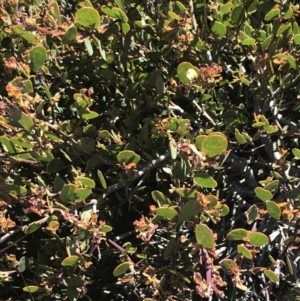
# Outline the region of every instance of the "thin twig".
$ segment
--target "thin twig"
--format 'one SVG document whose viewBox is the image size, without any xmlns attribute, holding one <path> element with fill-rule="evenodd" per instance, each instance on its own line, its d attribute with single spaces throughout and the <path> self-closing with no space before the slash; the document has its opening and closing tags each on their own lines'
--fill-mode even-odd
<svg viewBox="0 0 300 301">
<path fill-rule="evenodd" d="M 194 99 L 193 102 L 193 103 L 203 116 L 207 118 L 215 127 L 216 125 L 216 124 L 213 120 L 204 109 L 203 107 L 201 108 Z"/>
</svg>

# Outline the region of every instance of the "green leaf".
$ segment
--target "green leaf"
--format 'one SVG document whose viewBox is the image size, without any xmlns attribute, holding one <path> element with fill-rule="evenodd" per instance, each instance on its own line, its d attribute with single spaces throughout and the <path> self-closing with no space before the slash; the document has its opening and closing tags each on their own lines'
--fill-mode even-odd
<svg viewBox="0 0 300 301">
<path fill-rule="evenodd" d="M 237 269 L 238 267 L 237 263 L 231 259 L 225 259 L 220 262 L 220 264 L 222 269 L 227 272 L 228 271 L 230 271 L 232 269 Z"/>
<path fill-rule="evenodd" d="M 33 129 L 34 127 L 34 123 L 32 119 L 27 115 L 19 110 L 14 108 L 13 108 L 9 110 L 11 119 L 14 121 L 19 123 L 25 130 L 29 131 Z"/>
<path fill-rule="evenodd" d="M 230 240 L 242 240 L 247 237 L 248 233 L 248 231 L 242 228 L 237 228 L 239 229 L 235 229 L 229 232 L 226 236 L 227 239 Z"/>
<path fill-rule="evenodd" d="M 49 5 L 49 9 L 50 13 L 54 16 L 60 26 L 61 22 L 61 18 L 59 6 L 56 1 L 52 1 Z"/>
<path fill-rule="evenodd" d="M 91 188 L 95 188 L 95 184 L 96 185 L 94 180 L 91 179 L 86 177 L 77 177 L 76 180 L 82 183 L 83 186 Z"/>
<path fill-rule="evenodd" d="M 242 145 L 246 143 L 246 141 L 244 137 L 237 128 L 236 130 L 235 128 L 235 136 L 238 143 Z"/>
<path fill-rule="evenodd" d="M 247 38 L 242 41 L 242 45 L 247 46 L 255 45 L 256 44 L 256 40 L 252 38 Z"/>
<path fill-rule="evenodd" d="M 293 38 L 293 40 L 296 45 L 300 44 L 300 34 L 295 34 Z"/>
<path fill-rule="evenodd" d="M 36 223 L 32 223 L 25 228 L 24 233 L 28 235 L 36 231 L 41 228 L 41 224 L 37 222 Z"/>
<path fill-rule="evenodd" d="M 122 10 L 123 10 L 124 12 L 125 8 L 124 4 L 122 0 L 114 0 L 115 4 Z"/>
<path fill-rule="evenodd" d="M 93 47 L 91 41 L 89 37 L 86 37 L 84 40 L 85 46 L 90 57 L 91 56 L 92 56 L 94 52 L 93 49 Z"/>
<path fill-rule="evenodd" d="M 221 133 L 217 132 L 215 132 L 210 134 L 204 139 L 203 140 L 201 146 L 202 150 L 205 154 L 211 158 L 212 158 L 222 153 L 226 152 L 228 145 L 228 141 L 225 135 Z"/>
<path fill-rule="evenodd" d="M 259 210 L 258 211 L 258 207 L 256 205 L 252 205 L 247 211 L 246 213 L 247 223 L 250 224 L 251 224 L 257 219 Z"/>
<path fill-rule="evenodd" d="M 279 282 L 280 279 L 278 275 L 274 272 L 270 270 L 264 270 L 264 273 L 267 278 L 270 278 L 268 279 L 275 283 L 278 282 Z"/>
<path fill-rule="evenodd" d="M 196 184 L 200 187 L 209 188 L 213 188 L 217 187 L 217 183 L 214 179 L 214 178 L 208 175 L 207 173 L 203 172 L 196 172 L 195 175 L 194 180 Z"/>
<path fill-rule="evenodd" d="M 66 45 L 74 43 L 76 43 L 77 32 L 77 28 L 73 25 L 71 25 L 67 30 L 65 34 L 62 39 L 62 43 Z"/>
<path fill-rule="evenodd" d="M 155 84 L 157 92 L 161 95 L 164 95 L 165 93 L 165 86 L 163 78 L 160 74 L 156 77 L 155 82 Z"/>
<path fill-rule="evenodd" d="M 272 199 L 273 197 L 272 193 L 269 191 L 260 187 L 258 187 L 254 189 L 254 191 L 256 195 L 260 200 L 265 201 Z"/>
<path fill-rule="evenodd" d="M 20 258 L 18 269 L 19 267 L 19 272 L 21 272 L 21 273 L 25 271 L 25 270 L 29 268 L 30 264 L 30 259 L 27 257 L 23 256 L 22 258 L 21 256 L 21 260 Z"/>
<path fill-rule="evenodd" d="M 182 62 L 182 63 L 178 65 L 177 70 L 177 74 L 179 78 L 180 81 L 184 84 L 190 84 L 192 81 L 196 80 L 199 76 L 199 69 L 195 67 L 190 63 L 186 62 Z M 192 74 L 193 76 L 190 75 Z"/>
<path fill-rule="evenodd" d="M 295 188 L 297 189 L 294 189 L 285 193 L 284 197 L 287 198 L 292 199 L 296 199 L 300 198 L 300 188 Z"/>
<path fill-rule="evenodd" d="M 232 11 L 231 17 L 231 21 L 236 24 L 240 23 L 244 14 L 245 14 L 244 9 L 242 5 L 237 5 Z"/>
<path fill-rule="evenodd" d="M 274 219 L 279 220 L 281 215 L 281 211 L 280 208 L 275 202 L 271 201 L 267 201 L 266 203 L 266 207 L 268 212 Z"/>
<path fill-rule="evenodd" d="M 55 158 L 53 159 L 48 163 L 47 168 L 47 172 L 50 173 L 54 173 L 64 169 L 68 166 L 66 164 L 62 159 L 58 158 Z"/>
<path fill-rule="evenodd" d="M 117 158 L 118 162 L 121 163 L 125 163 L 127 165 L 131 163 L 139 164 L 137 163 L 140 161 L 141 157 L 133 151 L 127 150 L 126 150 L 118 153 Z"/>
<path fill-rule="evenodd" d="M 221 4 L 220 11 L 220 12 L 222 16 L 229 13 L 231 10 L 233 6 L 234 5 L 230 2 L 229 2 L 225 4 Z"/>
<path fill-rule="evenodd" d="M 44 288 L 32 285 L 27 286 L 23 287 L 23 291 L 29 293 L 33 294 L 34 293 L 42 293 L 46 291 L 46 289 L 44 289 Z"/>
<path fill-rule="evenodd" d="M 178 220 L 177 224 L 181 224 L 181 223 L 190 219 L 201 212 L 201 206 L 198 200 L 191 200 L 187 202 L 180 211 L 178 216 Z"/>
<path fill-rule="evenodd" d="M 77 11 L 75 15 L 75 22 L 84 27 L 92 27 L 99 31 L 100 31 L 100 16 L 97 10 L 93 8 L 89 7 L 85 7 L 78 10 Z"/>
<path fill-rule="evenodd" d="M 92 192 L 91 188 L 77 188 L 74 193 L 74 198 L 75 198 L 74 200 L 78 202 L 81 202 L 86 200 L 92 193 Z"/>
<path fill-rule="evenodd" d="M 269 242 L 269 238 L 265 234 L 258 232 L 248 232 L 248 236 L 247 234 L 250 243 L 257 247 L 260 247 L 268 243 Z"/>
<path fill-rule="evenodd" d="M 62 189 L 60 196 L 60 199 L 65 203 L 73 203 L 75 200 L 75 194 L 76 186 L 73 184 L 66 184 Z"/>
<path fill-rule="evenodd" d="M 157 203 L 159 207 L 163 207 L 162 206 L 171 204 L 171 203 L 170 199 L 161 192 L 157 190 L 153 191 L 151 193 L 153 200 Z"/>
<path fill-rule="evenodd" d="M 19 25 L 16 25 L 12 27 L 12 28 L 15 33 L 20 36 L 27 41 L 33 45 L 37 45 L 38 43 L 38 41 L 36 37 L 30 32 L 26 31 L 23 27 Z"/>
<path fill-rule="evenodd" d="M 213 234 L 212 230 L 205 225 L 201 224 L 200 225 L 196 225 L 195 232 L 196 239 L 198 244 L 202 245 L 204 248 L 213 249 L 215 246 L 214 234 Z"/>
<path fill-rule="evenodd" d="M 11 195 L 18 196 L 25 196 L 28 192 L 26 188 L 15 184 L 5 184 L 1 185 L 1 187 L 4 191 Z"/>
<path fill-rule="evenodd" d="M 253 257 L 252 253 L 242 244 L 237 246 L 238 253 L 239 253 L 246 258 L 251 260 Z"/>
<path fill-rule="evenodd" d="M 300 149 L 294 148 L 293 147 L 292 152 L 295 157 L 295 158 L 299 160 L 300 158 Z"/>
<path fill-rule="evenodd" d="M 31 70 L 37 73 L 45 62 L 47 58 L 47 52 L 45 47 L 41 46 L 36 46 L 29 51 L 29 65 Z"/>
<path fill-rule="evenodd" d="M 211 31 L 219 37 L 219 38 L 223 38 L 226 34 L 226 28 L 221 22 L 217 21 L 215 21 L 211 29 L 213 30 Z"/>
<path fill-rule="evenodd" d="M 272 191 L 278 189 L 279 181 L 280 180 L 276 180 L 274 181 L 273 181 L 268 184 L 264 187 L 265 190 Z"/>
<path fill-rule="evenodd" d="M 220 216 L 220 217 L 224 217 L 224 216 L 228 215 L 229 211 L 230 211 L 229 207 L 225 204 L 222 204 L 222 206 L 219 212 Z"/>
<path fill-rule="evenodd" d="M 269 21 L 276 19 L 278 19 L 278 18 L 280 14 L 280 9 L 276 7 L 275 7 L 266 14 L 264 20 L 268 22 Z"/>
<path fill-rule="evenodd" d="M 112 227 L 108 226 L 110 225 L 105 225 L 103 226 L 102 226 L 100 231 L 103 233 L 107 233 L 112 231 Z"/>
<path fill-rule="evenodd" d="M 78 111 L 80 112 L 79 113 L 82 119 L 88 120 L 93 119 L 98 117 L 100 115 L 97 112 L 91 111 L 87 109 L 82 109 Z"/>
<path fill-rule="evenodd" d="M 106 189 L 107 188 L 107 184 L 103 174 L 100 170 L 97 170 L 97 173 L 99 181 L 103 189 Z"/>
<path fill-rule="evenodd" d="M 202 198 L 202 194 L 196 190 L 189 188 L 178 188 L 177 190 L 176 188 L 176 193 L 177 193 L 186 200 L 197 200 L 198 198 Z"/>
<path fill-rule="evenodd" d="M 176 247 L 176 243 L 175 239 L 171 238 L 168 243 L 164 250 L 164 258 L 166 259 L 174 254 L 174 251 Z"/>
<path fill-rule="evenodd" d="M 77 264 L 78 260 L 79 259 L 77 255 L 72 255 L 64 259 L 61 263 L 61 265 L 65 267 L 70 266 L 75 266 Z"/>
<path fill-rule="evenodd" d="M 101 70 L 100 73 L 101 76 L 107 80 L 111 81 L 115 81 L 117 78 L 117 77 L 116 73 L 110 70 Z"/>
<path fill-rule="evenodd" d="M 126 271 L 130 269 L 131 265 L 131 263 L 129 262 L 124 262 L 122 263 L 115 268 L 113 272 L 113 276 L 118 277 L 125 273 L 126 273 Z"/>
<path fill-rule="evenodd" d="M 178 215 L 177 211 L 173 208 L 169 207 L 162 207 L 157 209 L 157 215 L 168 219 L 173 219 Z"/>
</svg>

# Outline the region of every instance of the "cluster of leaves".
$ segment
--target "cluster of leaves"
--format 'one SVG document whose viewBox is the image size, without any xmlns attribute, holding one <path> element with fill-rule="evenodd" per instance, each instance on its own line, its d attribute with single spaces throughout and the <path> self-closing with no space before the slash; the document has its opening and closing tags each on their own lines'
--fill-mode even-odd
<svg viewBox="0 0 300 301">
<path fill-rule="evenodd" d="M 298 66 L 300 62 L 300 9 L 297 1 L 241 0 L 197 1 L 117 0 L 113 1 L 7 0 L 0 3 L 0 67 L 3 75 L 0 79 L 0 292 L 6 299 L 79 300 L 86 298 L 93 300 L 200 300 L 208 298 L 231 300 L 266 300 L 288 296 L 289 300 L 300 299 L 298 259 L 300 218 L 299 205 L 300 192 L 298 163 L 300 159 L 299 130 L 298 120 L 300 80 Z"/>
</svg>

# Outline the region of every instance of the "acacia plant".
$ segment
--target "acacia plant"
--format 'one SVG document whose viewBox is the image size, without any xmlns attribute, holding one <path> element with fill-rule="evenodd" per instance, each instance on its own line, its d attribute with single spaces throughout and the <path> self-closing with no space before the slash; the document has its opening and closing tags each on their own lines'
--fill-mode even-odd
<svg viewBox="0 0 300 301">
<path fill-rule="evenodd" d="M 0 87 L 0 292 L 2 300 L 197 300 L 296 300 L 300 299 L 299 268 L 300 189 L 299 184 L 300 136 L 298 116 L 300 107 L 299 80 L 300 9 L 298 1 L 242 0 L 183 0 L 179 1 L 135 0 L 5 0 L 0 3 L 0 66 L 1 70 Z"/>
</svg>

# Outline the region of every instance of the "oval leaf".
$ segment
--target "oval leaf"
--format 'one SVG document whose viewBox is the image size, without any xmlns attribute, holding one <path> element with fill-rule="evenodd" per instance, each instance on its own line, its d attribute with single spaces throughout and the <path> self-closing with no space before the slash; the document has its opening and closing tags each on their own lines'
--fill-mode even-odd
<svg viewBox="0 0 300 301">
<path fill-rule="evenodd" d="M 163 207 L 161 206 L 166 205 L 171 204 L 170 198 L 169 200 L 162 192 L 155 190 L 154 192 L 153 190 L 151 194 L 153 199 L 159 206 L 159 207 Z"/>
<path fill-rule="evenodd" d="M 272 193 L 269 191 L 260 187 L 258 187 L 254 189 L 254 191 L 256 195 L 260 200 L 265 201 L 272 199 L 273 197 Z"/>
<path fill-rule="evenodd" d="M 157 215 L 158 215 L 165 218 L 170 219 L 172 219 L 177 216 L 178 213 L 177 212 L 174 208 L 162 207 L 157 209 Z"/>
<path fill-rule="evenodd" d="M 180 211 L 178 217 L 178 223 L 181 223 L 188 220 L 192 218 L 199 213 L 200 213 L 201 209 L 201 207 L 200 203 L 196 200 L 189 200 Z"/>
<path fill-rule="evenodd" d="M 226 28 L 221 22 L 217 21 L 215 21 L 211 29 L 213 30 L 211 31 L 219 37 L 219 38 L 223 38 L 226 34 Z"/>
<path fill-rule="evenodd" d="M 118 277 L 125 273 L 126 273 L 127 270 L 130 269 L 131 263 L 129 262 L 124 262 L 119 265 L 114 269 L 113 274 L 116 277 Z"/>
<path fill-rule="evenodd" d="M 247 238 L 248 232 L 248 231 L 242 228 L 237 228 L 239 229 L 235 229 L 229 232 L 226 237 L 229 240 L 243 240 L 246 236 Z"/>
<path fill-rule="evenodd" d="M 78 260 L 78 256 L 77 255 L 74 255 L 70 256 L 64 259 L 61 263 L 61 265 L 65 267 L 68 266 L 73 266 L 77 264 Z"/>
<path fill-rule="evenodd" d="M 209 135 L 202 141 L 201 148 L 202 146 L 202 150 L 208 157 L 212 158 L 222 153 L 226 152 L 228 145 L 228 141 L 226 137 L 226 136 L 218 134 L 219 133 L 213 133 Z"/>
<path fill-rule="evenodd" d="M 279 220 L 281 215 L 281 211 L 280 208 L 275 202 L 271 201 L 267 201 L 266 203 L 266 207 L 268 211 L 268 212 L 274 219 Z"/>
<path fill-rule="evenodd" d="M 204 248 L 213 249 L 215 246 L 214 234 L 213 234 L 212 230 L 205 225 L 201 224 L 199 225 L 197 225 L 195 229 L 195 233 L 196 239 L 198 244 L 202 245 Z"/>
<path fill-rule="evenodd" d="M 264 273 L 267 278 L 270 278 L 268 279 L 275 283 L 278 282 L 280 281 L 278 280 L 280 280 L 278 275 L 274 272 L 270 270 L 264 270 Z"/>
<path fill-rule="evenodd" d="M 37 46 L 35 47 L 29 51 L 29 65 L 31 70 L 37 73 L 45 62 L 47 57 L 47 52 L 45 48 L 41 46 Z"/>
<path fill-rule="evenodd" d="M 237 246 L 238 253 L 239 253 L 246 258 L 251 260 L 253 257 L 252 253 L 242 244 Z"/>
<path fill-rule="evenodd" d="M 209 176 L 207 173 L 203 172 L 197 172 L 195 175 L 194 180 L 196 184 L 200 187 L 209 188 L 213 188 L 217 187 L 217 182 L 212 178 L 214 177 Z"/>
<path fill-rule="evenodd" d="M 259 247 L 260 247 L 268 243 L 269 242 L 269 238 L 265 234 L 258 232 L 248 232 L 248 236 L 249 242 L 253 244 L 254 246 Z"/>
</svg>

